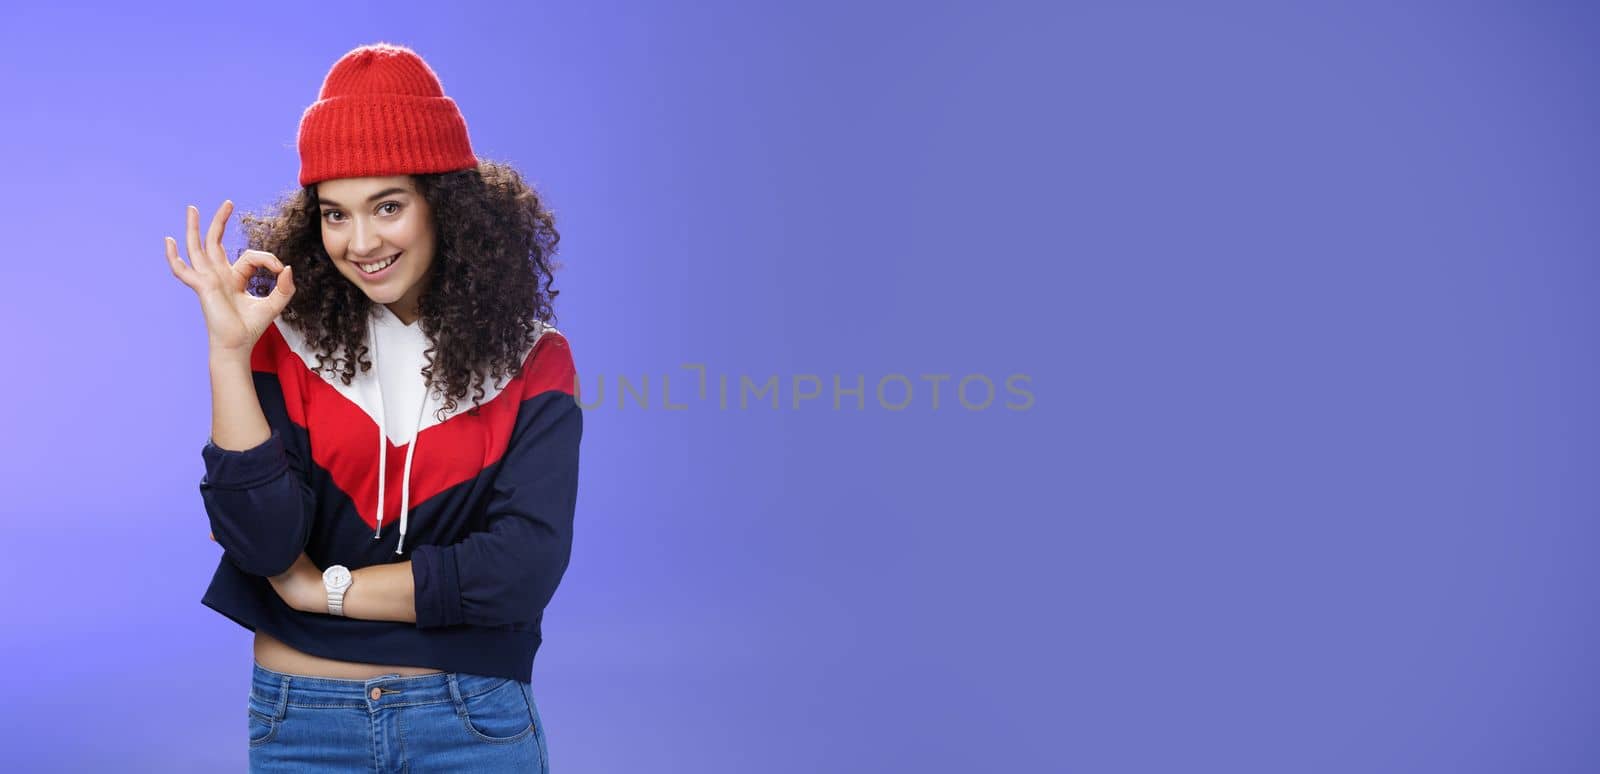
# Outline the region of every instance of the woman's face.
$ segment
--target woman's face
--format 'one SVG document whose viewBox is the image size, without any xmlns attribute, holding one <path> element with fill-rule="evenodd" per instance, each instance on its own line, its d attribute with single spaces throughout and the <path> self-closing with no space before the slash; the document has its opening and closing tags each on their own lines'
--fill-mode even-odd
<svg viewBox="0 0 1600 774">
<path fill-rule="evenodd" d="M 418 316 L 418 303 L 434 259 L 435 233 L 431 210 L 409 176 L 338 178 L 316 184 L 323 244 L 338 271 L 376 303 L 384 304 L 407 325 Z M 398 255 L 389 265 L 370 273 L 364 270 L 385 262 Z"/>
</svg>

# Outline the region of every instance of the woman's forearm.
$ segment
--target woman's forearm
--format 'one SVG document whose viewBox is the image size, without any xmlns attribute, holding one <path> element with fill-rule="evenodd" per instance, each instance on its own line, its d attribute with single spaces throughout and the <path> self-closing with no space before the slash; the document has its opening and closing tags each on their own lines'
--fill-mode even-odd
<svg viewBox="0 0 1600 774">
<path fill-rule="evenodd" d="M 221 450 L 244 451 L 258 446 L 270 438 L 271 428 L 258 400 L 251 371 L 249 352 L 224 352 L 212 351 L 210 358 L 210 372 L 213 408 L 211 434 L 211 442 Z"/>
<path fill-rule="evenodd" d="M 414 587 L 411 561 L 366 566 L 352 571 L 352 582 L 343 599 L 343 612 L 346 617 L 365 620 L 379 620 L 416 623 Z M 327 614 L 328 608 L 322 572 L 303 552 L 288 572 L 270 579 L 274 588 L 289 606 L 299 611 Z"/>
<path fill-rule="evenodd" d="M 352 572 L 353 581 L 344 598 L 344 612 L 352 618 L 416 623 L 412 562 L 408 561 L 367 566 Z"/>
</svg>

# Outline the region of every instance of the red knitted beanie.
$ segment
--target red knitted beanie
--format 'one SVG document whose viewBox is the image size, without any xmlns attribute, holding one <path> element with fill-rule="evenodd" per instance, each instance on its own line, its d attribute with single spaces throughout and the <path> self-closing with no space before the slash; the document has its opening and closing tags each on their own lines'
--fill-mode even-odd
<svg viewBox="0 0 1600 774">
<path fill-rule="evenodd" d="M 359 47 L 342 56 L 327 74 L 316 101 L 304 111 L 299 127 L 298 146 L 301 163 L 299 179 L 302 186 L 334 178 L 436 173 L 476 167 L 478 163 L 470 144 L 465 120 L 452 98 L 445 96 L 439 78 L 422 58 L 405 46 L 379 43 Z"/>
</svg>

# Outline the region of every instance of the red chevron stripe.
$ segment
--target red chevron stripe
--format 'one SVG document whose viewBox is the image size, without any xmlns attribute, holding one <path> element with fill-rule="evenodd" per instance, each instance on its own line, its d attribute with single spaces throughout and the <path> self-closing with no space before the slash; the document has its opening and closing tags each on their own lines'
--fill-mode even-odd
<svg viewBox="0 0 1600 774">
<path fill-rule="evenodd" d="M 478 417 L 463 412 L 422 431 L 412 465 L 410 506 L 413 510 L 437 494 L 474 477 L 499 460 L 508 445 L 522 401 L 552 390 L 573 395 L 576 376 L 568 342 L 559 332 L 546 332 L 530 351 L 520 371 L 495 398 L 482 405 Z M 293 352 L 274 325 L 263 335 L 272 339 L 252 352 L 252 369 L 277 373 L 282 384 L 289 418 L 302 427 L 315 427 L 316 433 L 310 435 L 313 460 L 351 500 L 364 523 L 377 528 L 378 426 L 361 407 L 349 401 Z M 384 523 L 397 524 L 400 511 L 406 452 L 410 444 L 397 446 L 383 439 L 388 449 Z"/>
</svg>

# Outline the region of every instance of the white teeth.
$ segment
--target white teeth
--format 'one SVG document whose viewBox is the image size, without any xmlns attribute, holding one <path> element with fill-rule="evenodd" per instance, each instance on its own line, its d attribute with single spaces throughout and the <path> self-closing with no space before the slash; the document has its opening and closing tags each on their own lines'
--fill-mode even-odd
<svg viewBox="0 0 1600 774">
<path fill-rule="evenodd" d="M 387 267 L 397 259 L 398 254 L 383 261 L 372 264 L 357 264 L 361 270 L 366 273 L 374 273 Z"/>
</svg>

